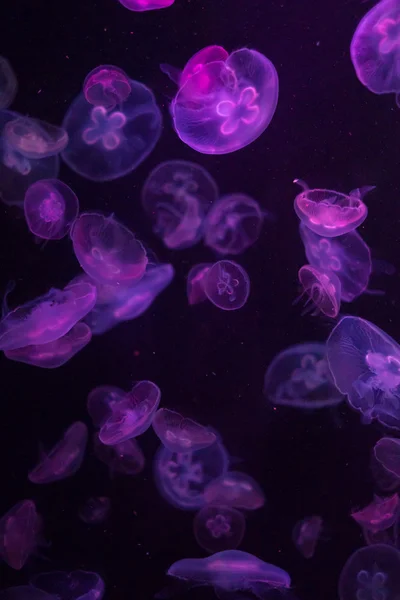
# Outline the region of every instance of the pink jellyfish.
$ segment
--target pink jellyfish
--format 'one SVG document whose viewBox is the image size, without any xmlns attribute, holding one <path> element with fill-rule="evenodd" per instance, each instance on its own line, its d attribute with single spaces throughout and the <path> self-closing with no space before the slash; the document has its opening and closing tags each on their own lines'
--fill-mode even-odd
<svg viewBox="0 0 400 600">
<path fill-rule="evenodd" d="M 341 286 L 340 281 L 336 275 L 332 272 L 325 271 L 309 265 L 305 265 L 299 269 L 298 277 L 304 291 L 310 297 L 306 304 L 311 301 L 316 308 L 312 314 L 315 315 L 320 311 L 327 316 L 333 318 L 338 315 L 340 307 L 340 302 Z"/>
<path fill-rule="evenodd" d="M 131 92 L 131 86 L 129 78 L 123 70 L 118 67 L 111 65 L 101 65 L 92 70 L 85 79 L 83 86 L 83 90 L 86 101 L 94 106 L 102 106 L 108 110 L 113 109 L 118 105 L 120 105 L 127 99 Z"/>
<path fill-rule="evenodd" d="M 129 10 L 136 12 L 140 12 L 152 10 L 165 8 L 171 6 L 175 0 L 119 0 L 120 3 Z"/>
<path fill-rule="evenodd" d="M 395 494 L 389 497 L 383 498 L 375 495 L 372 502 L 361 510 L 351 513 L 351 517 L 364 529 L 376 533 L 383 531 L 391 527 L 394 523 L 399 513 L 399 498 L 396 492 Z"/>
</svg>

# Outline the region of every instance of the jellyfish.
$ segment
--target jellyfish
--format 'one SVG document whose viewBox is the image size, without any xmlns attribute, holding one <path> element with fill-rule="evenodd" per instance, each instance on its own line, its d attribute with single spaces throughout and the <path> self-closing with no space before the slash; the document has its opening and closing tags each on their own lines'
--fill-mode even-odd
<svg viewBox="0 0 400 600">
<path fill-rule="evenodd" d="M 375 533 L 386 530 L 392 526 L 398 516 L 399 510 L 399 498 L 396 492 L 392 496 L 382 498 L 376 495 L 374 495 L 373 501 L 368 505 L 362 509 L 351 513 L 351 516 L 362 528 Z"/>
<path fill-rule="evenodd" d="M 350 50 L 352 62 L 358 78 L 365 87 L 375 94 L 383 94 L 392 93 L 396 94 L 396 103 L 400 105 L 399 97 L 400 87 L 400 76 L 398 66 L 400 58 L 400 38 L 399 34 L 400 10 L 397 0 L 382 0 L 371 9 L 362 19 L 358 25 L 352 40 Z"/>
<path fill-rule="evenodd" d="M 16 118 L 7 122 L 4 128 L 3 134 L 8 144 L 12 149 L 28 159 L 40 159 L 59 154 L 68 145 L 68 134 L 64 129 L 40 120 L 24 116 L 17 116 Z"/>
<path fill-rule="evenodd" d="M 177 412 L 164 408 L 160 408 L 155 414 L 152 422 L 152 426 L 156 434 L 164 446 L 172 452 L 183 452 L 200 450 L 212 445 L 217 439 L 214 432 L 194 421 L 192 419 L 186 418 Z"/>
<path fill-rule="evenodd" d="M 62 571 L 53 571 L 36 575 L 31 580 L 31 585 L 40 590 L 55 596 L 60 600 L 101 600 L 104 594 L 105 588 L 103 580 L 97 573 L 79 570 L 70 572 Z"/>
<path fill-rule="evenodd" d="M 374 445 L 374 454 L 377 460 L 383 467 L 387 471 L 399 479 L 396 485 L 400 485 L 400 439 L 388 437 L 383 437 Z"/>
<path fill-rule="evenodd" d="M 203 154 L 224 154 L 236 151 L 250 144 L 266 130 L 274 114 L 278 99 L 278 75 L 272 62 L 262 54 L 255 50 L 243 48 L 228 54 L 222 47 L 212 46 L 203 49 L 190 59 L 179 79 L 180 87 L 171 105 L 171 111 L 176 132 L 184 143 Z M 169 66 L 166 71 L 171 73 Z"/>
<path fill-rule="evenodd" d="M 314 554 L 316 546 L 320 536 L 323 524 L 323 519 L 319 516 L 311 516 L 303 519 L 296 524 L 293 530 L 293 542 L 304 558 L 312 558 Z"/>
<path fill-rule="evenodd" d="M 4 515 L 0 518 L 0 557 L 12 568 L 19 571 L 25 564 L 28 559 L 41 543 L 42 519 L 37 512 L 35 504 L 32 500 L 23 500 L 15 505 Z"/>
<path fill-rule="evenodd" d="M 62 153 L 62 158 L 71 169 L 83 177 L 95 181 L 110 181 L 124 176 L 132 171 L 151 153 L 161 134 L 162 117 L 151 90 L 141 83 L 124 77 L 123 88 L 111 93 L 111 97 L 118 97 L 118 106 L 109 100 L 109 92 L 104 90 L 104 81 L 101 85 L 103 92 L 93 88 L 93 71 L 84 82 L 84 91 L 73 102 L 64 118 L 63 125 L 69 136 L 69 143 Z M 104 93 L 106 98 L 105 104 L 98 102 Z"/>
<path fill-rule="evenodd" d="M 0 110 L 8 108 L 13 101 L 15 97 L 17 90 L 17 80 L 14 72 L 8 60 L 0 55 Z"/>
<path fill-rule="evenodd" d="M 238 264 L 229 260 L 222 260 L 213 264 L 206 273 L 204 279 L 204 291 L 206 296 L 214 305 L 223 310 L 236 310 L 241 308 L 246 304 L 250 291 L 250 280 L 246 271 Z"/>
<path fill-rule="evenodd" d="M 334 318 L 338 315 L 340 308 L 341 284 L 339 279 L 332 271 L 325 271 L 309 265 L 305 265 L 300 268 L 298 275 L 299 279 L 304 291 L 309 297 L 307 304 L 311 301 L 311 308 L 313 316 L 321 312 L 329 317 Z"/>
<path fill-rule="evenodd" d="M 197 510 L 205 504 L 204 491 L 207 485 L 214 479 L 228 471 L 229 457 L 221 441 L 217 439 L 212 445 L 196 451 L 172 452 L 165 446 L 161 446 L 156 455 L 154 462 L 154 475 L 156 485 L 160 493 L 169 503 L 178 508 L 186 510 Z"/>
<path fill-rule="evenodd" d="M 207 505 L 220 505 L 243 509 L 244 510 L 255 510 L 262 507 L 265 503 L 265 496 L 259 484 L 251 477 L 245 473 L 229 471 L 212 480 L 206 487 L 204 491 L 204 498 Z"/>
<path fill-rule="evenodd" d="M 356 598 L 360 600 L 395 600 L 400 586 L 400 552 L 394 548 L 383 544 L 377 544 L 361 548 L 354 552 L 349 558 L 343 568 L 339 579 L 338 590 L 340 600 L 353 600 Z"/>
<path fill-rule="evenodd" d="M 85 424 L 81 422 L 77 421 L 68 428 L 61 439 L 48 453 L 43 455 L 38 463 L 29 473 L 28 477 L 31 482 L 37 484 L 45 484 L 65 479 L 75 474 L 81 466 L 84 457 L 87 441 L 88 432 Z"/>
<path fill-rule="evenodd" d="M 26 221 L 31 232 L 35 235 L 41 238 L 51 240 L 57 240 L 63 238 L 68 232 L 79 211 L 79 205 L 78 198 L 68 185 L 58 180 L 41 180 L 31 185 L 26 192 L 24 200 L 24 209 Z"/>
<path fill-rule="evenodd" d="M 266 371 L 264 382 L 264 394 L 273 405 L 283 405 L 304 409 L 318 409 L 336 405 L 344 400 L 344 396 L 338 391 L 333 380 L 326 357 L 326 346 L 322 343 L 315 342 L 290 346 L 275 356 Z"/>
<path fill-rule="evenodd" d="M 236 549 L 242 542 L 245 532 L 245 519 L 242 513 L 234 508 L 227 506 L 219 506 L 212 505 L 201 508 L 194 518 L 193 529 L 196 540 L 200 547 L 211 553 Z"/>
<path fill-rule="evenodd" d="M 122 5 L 129 10 L 137 12 L 159 9 L 165 8 L 171 6 L 176 0 L 118 0 Z"/>
<path fill-rule="evenodd" d="M 94 435 L 94 453 L 99 460 L 108 467 L 110 475 L 113 476 L 115 473 L 125 475 L 137 475 L 144 469 L 145 463 L 145 457 L 136 439 L 130 439 L 112 446 L 107 446 L 100 442 L 97 434 Z"/>
<path fill-rule="evenodd" d="M 212 265 L 211 263 L 199 263 L 192 267 L 189 272 L 187 278 L 187 296 L 189 305 L 196 304 L 202 302 L 207 299 L 204 289 L 204 285 L 205 277 L 207 273 Z"/>
<path fill-rule="evenodd" d="M 341 393 L 346 394 L 349 402 L 352 407 L 362 413 L 364 423 L 371 423 L 375 418 L 385 426 L 400 430 L 400 348 L 394 340 L 375 325 L 361 318 L 351 316 L 342 318 L 332 331 L 327 342 L 327 355 L 329 366 L 337 388 Z"/>
<path fill-rule="evenodd" d="M 130 230 L 116 220 L 113 215 L 106 217 L 97 213 L 81 213 L 72 226 L 70 233 L 75 254 L 81 266 L 86 273 L 97 282 L 115 285 L 129 285 L 143 277 L 148 260 L 145 249 Z"/>
<path fill-rule="evenodd" d="M 172 160 L 160 164 L 149 174 L 142 191 L 142 203 L 146 212 L 152 219 L 154 223 L 154 231 L 169 249 L 183 249 L 194 245 L 202 238 L 204 218 L 211 204 L 218 199 L 218 190 L 215 181 L 204 168 L 197 164 L 181 160 Z"/>
<path fill-rule="evenodd" d="M 87 524 L 97 524 L 101 523 L 106 520 L 109 514 L 111 507 L 111 503 L 110 498 L 103 496 L 98 496 L 96 497 L 91 497 L 86 500 L 79 510 L 79 516 L 81 520 Z"/>
<path fill-rule="evenodd" d="M 129 78 L 123 70 L 118 67 L 111 65 L 101 65 L 92 70 L 85 79 L 83 86 L 83 90 L 86 101 L 93 106 L 101 106 L 109 110 L 123 104 L 131 94 L 131 86 Z"/>
<path fill-rule="evenodd" d="M 293 183 L 298 183 L 304 190 L 296 196 L 294 203 L 295 212 L 304 225 L 318 235 L 330 238 L 335 237 L 351 232 L 362 224 L 367 216 L 368 210 L 362 199 L 366 193 L 376 188 L 373 186 L 367 186 L 351 191 L 348 195 L 331 190 L 319 189 L 309 189 L 306 183 L 301 180 L 297 179 Z"/>
</svg>

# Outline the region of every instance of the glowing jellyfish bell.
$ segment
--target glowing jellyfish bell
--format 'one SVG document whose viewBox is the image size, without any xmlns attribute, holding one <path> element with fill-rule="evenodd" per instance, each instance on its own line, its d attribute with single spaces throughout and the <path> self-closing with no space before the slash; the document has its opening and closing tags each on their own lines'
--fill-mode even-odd
<svg viewBox="0 0 400 600">
<path fill-rule="evenodd" d="M 175 0 L 118 0 L 122 5 L 129 10 L 136 12 L 140 12 L 165 8 L 171 6 Z"/>
<path fill-rule="evenodd" d="M 129 78 L 123 70 L 118 67 L 111 65 L 101 65 L 92 70 L 87 76 L 83 85 L 83 90 L 86 101 L 94 106 L 102 106 L 109 110 L 125 102 L 131 93 L 131 86 Z"/>
<path fill-rule="evenodd" d="M 400 6 L 397 0 L 383 0 L 371 9 L 360 22 L 354 34 L 351 44 L 351 58 L 358 78 L 364 86 L 374 93 L 378 94 L 395 93 L 398 106 L 400 106 L 399 94 L 400 90 L 400 73 L 399 69 L 400 53 Z"/>
<path fill-rule="evenodd" d="M 55 126 L 40 120 L 22 116 L 18 116 L 13 120 L 7 122 L 4 131 L 4 135 L 8 143 L 13 149 L 29 159 L 38 159 L 59 154 L 67 145 L 68 141 L 68 134 L 63 128 Z"/>
<path fill-rule="evenodd" d="M 238 263 L 228 260 L 222 260 L 213 264 L 205 273 L 203 286 L 204 292 L 207 297 L 214 305 L 223 310 L 236 310 L 241 308 L 246 304 L 250 291 L 250 280 L 246 271 Z"/>
<path fill-rule="evenodd" d="M 319 269 L 310 265 L 305 265 L 299 269 L 298 278 L 305 292 L 309 297 L 308 302 L 311 302 L 311 306 L 312 314 L 315 315 L 321 312 L 327 316 L 333 318 L 338 315 L 340 307 L 340 302 L 341 286 L 339 278 L 332 272 Z M 308 312 L 306 307 L 305 312 Z"/>
</svg>

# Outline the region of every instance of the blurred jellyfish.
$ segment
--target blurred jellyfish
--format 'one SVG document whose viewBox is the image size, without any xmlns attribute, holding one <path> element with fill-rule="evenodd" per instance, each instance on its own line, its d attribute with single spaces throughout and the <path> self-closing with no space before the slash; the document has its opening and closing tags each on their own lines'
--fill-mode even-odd
<svg viewBox="0 0 400 600">
<path fill-rule="evenodd" d="M 383 467 L 397 478 L 399 479 L 398 484 L 400 486 L 400 439 L 388 437 L 383 437 L 374 445 L 374 453 L 376 458 Z"/>
<path fill-rule="evenodd" d="M 153 428 L 163 445 L 172 452 L 179 452 L 194 451 L 206 448 L 214 443 L 217 439 L 215 433 L 191 419 L 183 417 L 180 413 L 164 408 L 160 408 L 155 414 L 152 423 Z"/>
<path fill-rule="evenodd" d="M 246 271 L 238 264 L 229 260 L 222 260 L 213 264 L 207 271 L 204 278 L 204 291 L 206 296 L 214 305 L 223 310 L 236 310 L 242 308 L 247 301 L 250 291 L 250 280 Z"/>
<path fill-rule="evenodd" d="M 296 524 L 293 530 L 292 538 L 295 545 L 305 559 L 312 558 L 314 554 L 316 546 L 320 536 L 323 524 L 323 519 L 319 516 L 311 516 L 303 519 Z"/>
<path fill-rule="evenodd" d="M 111 65 L 101 65 L 92 70 L 86 77 L 83 86 L 83 90 L 86 101 L 93 106 L 101 106 L 109 110 L 123 104 L 131 94 L 131 86 L 129 78 L 123 70 L 118 67 Z"/>
<path fill-rule="evenodd" d="M 373 449 L 370 456 L 370 470 L 373 481 L 379 491 L 383 493 L 388 493 L 393 491 L 400 487 L 400 477 L 395 475 L 392 471 L 387 470 L 383 465 L 377 458 L 375 453 L 375 449 Z"/>
<path fill-rule="evenodd" d="M 88 498 L 83 505 L 79 508 L 79 516 L 82 521 L 88 524 L 97 524 L 103 522 L 107 518 L 111 508 L 111 502 L 108 497 L 100 496 Z"/>
<path fill-rule="evenodd" d="M 322 408 L 338 404 L 343 401 L 344 397 L 336 388 L 326 358 L 326 346 L 321 342 L 292 345 L 278 354 L 269 365 L 265 375 L 264 384 L 264 394 L 272 404 L 308 409 Z"/>
<path fill-rule="evenodd" d="M 0 518 L 0 557 L 13 569 L 19 570 L 23 567 L 30 556 L 41 542 L 42 519 L 36 510 L 35 503 L 31 500 L 25 500 L 18 503 L 14 506 L 4 515 Z"/>
<path fill-rule="evenodd" d="M 212 265 L 211 263 L 199 263 L 190 269 L 187 278 L 187 296 L 189 305 L 196 304 L 202 302 L 207 299 L 204 289 L 204 285 L 205 277 L 208 271 Z"/>
<path fill-rule="evenodd" d="M 29 473 L 28 477 L 31 482 L 37 484 L 45 484 L 64 479 L 74 475 L 79 469 L 83 460 L 86 448 L 88 432 L 85 424 L 81 422 L 77 421 L 68 428 L 61 439 L 48 453 L 44 455 L 36 466 Z"/>
<path fill-rule="evenodd" d="M 229 471 L 212 480 L 206 487 L 204 491 L 204 497 L 206 504 L 227 506 L 247 510 L 254 510 L 262 507 L 265 503 L 265 497 L 261 488 L 255 480 L 247 474 L 239 472 Z"/>
<path fill-rule="evenodd" d="M 399 498 L 397 494 L 395 494 L 389 497 L 382 498 L 376 495 L 374 495 L 373 501 L 368 505 L 362 509 L 351 513 L 351 516 L 362 528 L 375 533 L 386 530 L 393 525 L 399 513 Z"/>
<path fill-rule="evenodd" d="M 94 439 L 94 453 L 98 459 L 108 467 L 111 477 L 116 473 L 124 475 L 137 475 L 144 469 L 145 463 L 145 458 L 141 449 L 135 439 L 130 439 L 112 446 L 105 446 L 99 439 L 96 433 Z"/>
<path fill-rule="evenodd" d="M 336 386 L 340 392 L 347 395 L 350 405 L 362 413 L 364 423 L 369 423 L 374 419 L 391 428 L 400 429 L 400 348 L 394 340 L 375 325 L 358 317 L 343 317 L 332 331 L 327 342 L 327 356 L 329 364 Z"/>
<path fill-rule="evenodd" d="M 103 580 L 97 573 L 78 570 L 73 572 L 55 571 L 35 575 L 31 580 L 31 585 L 38 589 L 50 594 L 54 595 L 60 600 L 101 600 L 104 594 L 105 588 Z"/>
<path fill-rule="evenodd" d="M 205 216 L 211 204 L 216 201 L 218 194 L 217 186 L 213 178 L 204 168 L 197 164 L 181 160 L 172 160 L 160 164 L 149 174 L 142 191 L 142 203 L 146 212 L 152 219 L 154 223 L 153 230 L 163 241 L 168 248 L 175 249 L 186 248 L 196 244 L 201 238 L 203 234 L 203 224 Z"/>
<path fill-rule="evenodd" d="M 17 90 L 17 80 L 14 72 L 8 60 L 0 55 L 0 110 L 7 108 L 13 101 L 15 97 Z"/>
<path fill-rule="evenodd" d="M 300 268 L 298 275 L 299 279 L 304 291 L 309 297 L 306 303 L 306 308 L 303 314 L 306 314 L 309 310 L 313 311 L 311 315 L 315 316 L 320 312 L 329 317 L 334 318 L 338 315 L 340 308 L 341 286 L 339 278 L 331 271 L 325 271 L 309 265 L 305 265 Z M 311 308 L 307 307 L 310 302 Z"/>
<path fill-rule="evenodd" d="M 129 10 L 137 12 L 159 9 L 165 8 L 171 6 L 175 0 L 118 0 L 121 4 Z"/>
<path fill-rule="evenodd" d="M 24 116 L 18 116 L 13 120 L 11 120 L 6 123 L 3 134 L 9 146 L 20 154 L 29 159 L 40 159 L 59 154 L 68 145 L 68 134 L 64 129 L 40 120 Z"/>
<path fill-rule="evenodd" d="M 204 506 L 196 515 L 194 519 L 193 528 L 195 537 L 198 544 L 209 553 L 220 552 L 226 550 L 232 550 L 237 548 L 241 543 L 243 539 L 245 531 L 245 518 L 241 512 L 229 506 Z"/>
</svg>

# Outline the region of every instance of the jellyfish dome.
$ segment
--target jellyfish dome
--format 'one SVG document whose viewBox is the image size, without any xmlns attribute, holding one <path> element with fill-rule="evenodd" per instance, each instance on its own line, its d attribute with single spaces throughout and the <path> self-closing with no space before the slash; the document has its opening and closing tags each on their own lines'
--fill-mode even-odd
<svg viewBox="0 0 400 600">
<path fill-rule="evenodd" d="M 400 6 L 397 0 L 383 0 L 371 9 L 360 22 L 354 34 L 351 44 L 351 58 L 358 78 L 362 84 L 375 94 L 396 93 L 396 103 L 399 105 L 400 81 L 399 63 L 400 59 L 400 36 L 399 32 L 400 22 Z"/>
<path fill-rule="evenodd" d="M 327 316 L 333 318 L 337 316 L 340 308 L 341 286 L 339 278 L 332 272 L 319 269 L 310 265 L 305 265 L 299 269 L 298 277 L 305 293 L 308 295 L 313 307 L 312 315 L 316 315 L 319 311 Z"/>
<path fill-rule="evenodd" d="M 222 47 L 220 52 L 215 52 L 206 58 L 212 62 L 198 61 L 189 70 L 186 66 L 180 79 L 181 86 L 172 104 L 171 109 L 175 128 L 181 140 L 194 149 L 204 154 L 226 154 L 240 149 L 250 144 L 262 134 L 268 126 L 274 114 L 278 99 L 278 76 L 275 68 L 271 61 L 258 51 L 245 48 L 237 50 L 228 55 Z"/>
</svg>

